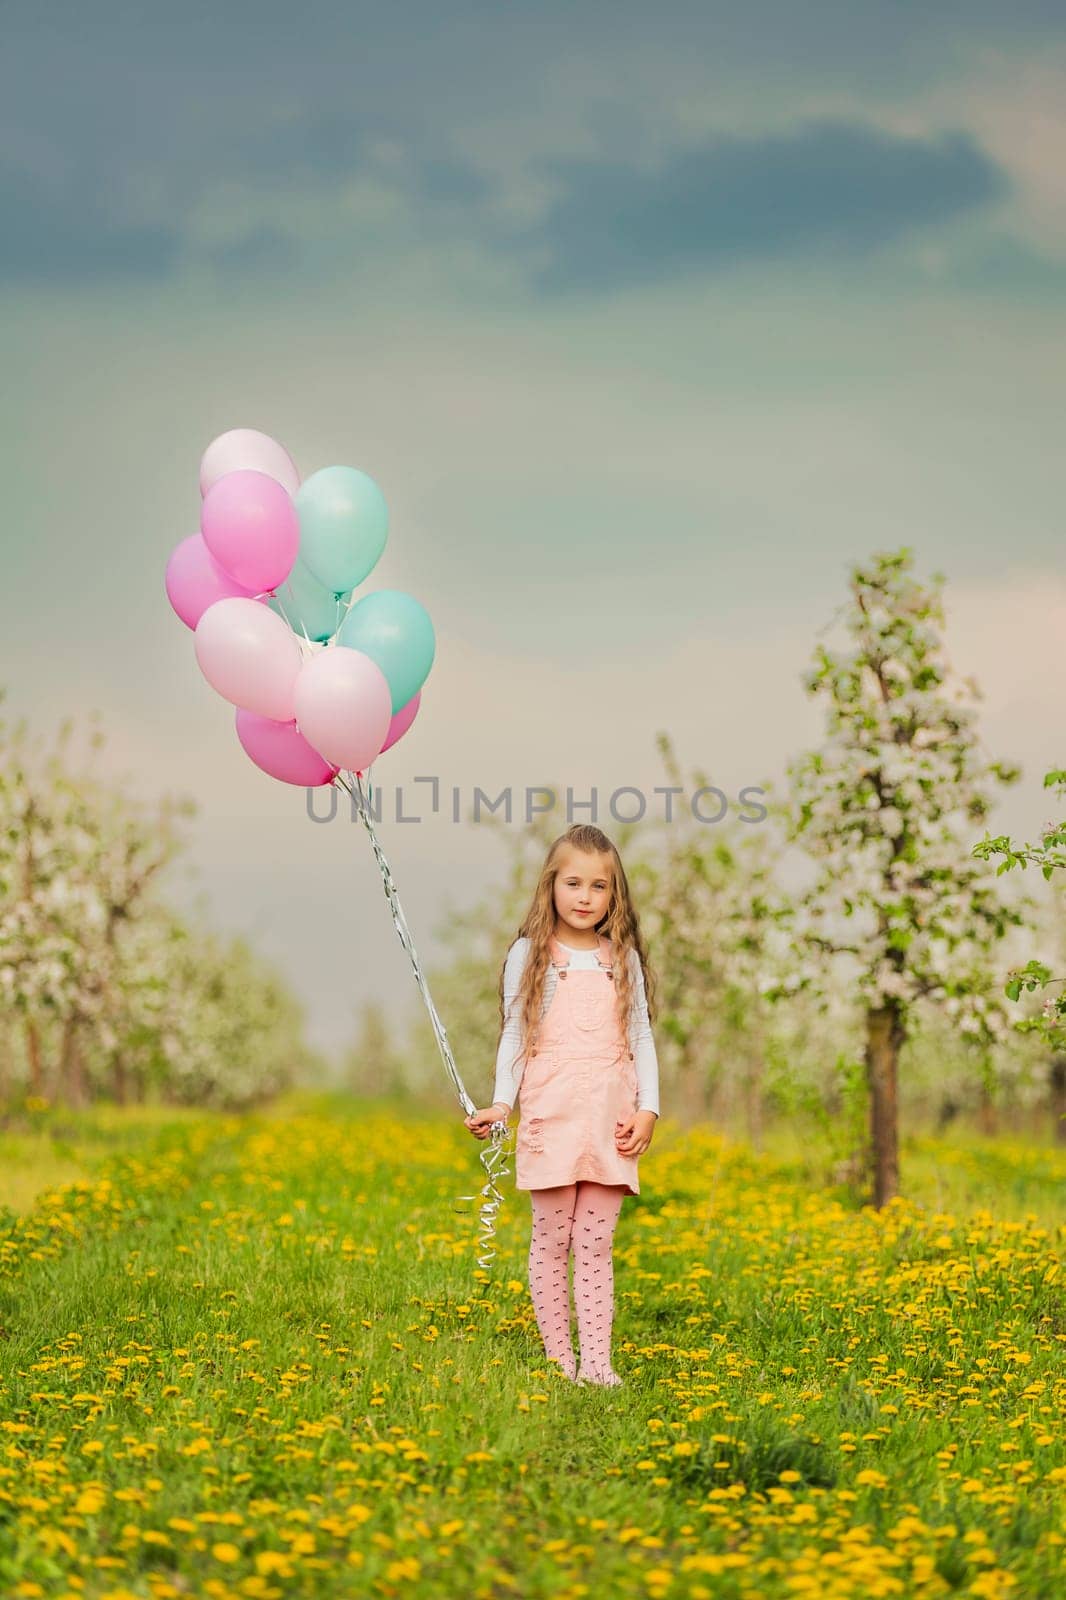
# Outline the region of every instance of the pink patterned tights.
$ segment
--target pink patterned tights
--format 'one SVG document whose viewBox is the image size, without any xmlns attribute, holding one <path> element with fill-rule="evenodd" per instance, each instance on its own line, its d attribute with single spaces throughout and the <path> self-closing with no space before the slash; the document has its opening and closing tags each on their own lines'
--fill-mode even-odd
<svg viewBox="0 0 1066 1600">
<path fill-rule="evenodd" d="M 535 1315 L 547 1356 L 572 1380 L 614 1387 L 623 1381 L 611 1368 L 610 1353 L 613 1313 L 613 1237 L 626 1188 L 581 1180 L 575 1184 L 530 1191 L 533 1214 L 529 1259 L 529 1279 Z M 574 1255 L 574 1292 L 580 1343 L 581 1368 L 576 1371 L 570 1320 L 569 1263 L 571 1247 Z"/>
</svg>

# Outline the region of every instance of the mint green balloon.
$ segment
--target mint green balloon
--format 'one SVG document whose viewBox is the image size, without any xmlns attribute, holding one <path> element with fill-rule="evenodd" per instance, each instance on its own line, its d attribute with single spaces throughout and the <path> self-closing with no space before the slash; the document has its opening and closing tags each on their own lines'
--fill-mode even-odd
<svg viewBox="0 0 1066 1600">
<path fill-rule="evenodd" d="M 300 521 L 300 558 L 312 576 L 335 594 L 348 592 L 365 579 L 380 558 L 387 539 L 388 515 L 384 496 L 375 481 L 359 469 L 339 465 L 320 469 L 303 482 L 293 498 Z"/>
<path fill-rule="evenodd" d="M 271 609 L 288 621 L 298 637 L 305 633 L 310 640 L 324 641 L 332 637 L 337 630 L 340 619 L 344 616 L 350 592 L 341 594 L 339 602 L 334 593 L 318 581 L 298 558 L 291 573 L 268 603 Z"/>
<path fill-rule="evenodd" d="M 424 684 L 435 657 L 435 634 L 429 615 L 423 606 L 409 594 L 394 590 L 379 590 L 367 594 L 351 607 L 337 635 L 337 644 L 360 650 L 379 666 L 389 684 L 394 714 L 407 704 Z"/>
</svg>

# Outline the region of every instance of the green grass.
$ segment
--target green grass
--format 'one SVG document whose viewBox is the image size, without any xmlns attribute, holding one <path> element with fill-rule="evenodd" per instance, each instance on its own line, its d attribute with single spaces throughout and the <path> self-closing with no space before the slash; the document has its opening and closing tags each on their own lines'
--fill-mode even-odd
<svg viewBox="0 0 1066 1600">
<path fill-rule="evenodd" d="M 970 1215 L 990 1207 L 1000 1220 L 1022 1221 L 1031 1216 L 1051 1229 L 1066 1221 L 1066 1199 L 1063 1174 L 1066 1169 L 1066 1146 L 1011 1134 L 991 1138 L 956 1123 L 940 1136 L 916 1129 L 901 1133 L 899 1151 L 901 1191 L 910 1202 L 925 1210 Z M 843 1200 L 849 1199 L 848 1187 L 827 1182 L 834 1162 L 825 1141 L 816 1128 L 782 1122 L 768 1129 L 761 1147 L 794 1181 L 825 1188 Z M 743 1143 L 740 1130 L 729 1130 L 730 1139 Z"/>
<path fill-rule="evenodd" d="M 996 1161 L 961 1144 L 915 1146 L 911 1158 L 953 1195 L 976 1194 L 976 1207 L 952 1212 L 900 1201 L 878 1214 L 803 1181 L 795 1151 L 781 1159 L 665 1120 L 641 1166 L 642 1196 L 625 1200 L 615 1246 L 615 1365 L 627 1380 L 621 1390 L 577 1389 L 544 1363 L 526 1287 L 529 1202 L 506 1177 L 496 1260 L 487 1276 L 476 1267 L 476 1217 L 454 1209 L 476 1180 L 480 1146 L 453 1120 L 305 1095 L 254 1117 L 105 1118 L 74 1147 L 87 1175 L 0 1219 L 0 1593 L 100 1600 L 142 1596 L 471 1596 L 858 1597 L 889 1595 L 1053 1596 L 1062 1585 L 1066 1315 L 1059 1266 L 1063 1228 L 1010 1210 L 1063 1187 L 1066 1159 L 1053 1150 L 1003 1145 Z"/>
<path fill-rule="evenodd" d="M 9 1115 L 0 1126 L 0 1205 L 21 1212 L 30 1208 L 41 1191 L 86 1178 L 117 1152 L 145 1145 L 165 1127 L 179 1128 L 202 1119 L 202 1113 L 179 1108 L 153 1105 L 120 1107 L 104 1103 L 74 1113 L 31 1100 L 30 1107 Z"/>
</svg>

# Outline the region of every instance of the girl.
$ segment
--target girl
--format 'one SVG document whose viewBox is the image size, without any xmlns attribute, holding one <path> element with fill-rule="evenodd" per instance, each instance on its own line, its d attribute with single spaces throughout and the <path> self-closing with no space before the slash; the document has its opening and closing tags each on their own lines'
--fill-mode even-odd
<svg viewBox="0 0 1066 1600">
<path fill-rule="evenodd" d="M 649 1021 L 654 1012 L 654 987 L 626 877 L 616 847 L 598 827 L 574 824 L 551 844 L 528 912 L 507 954 L 500 980 L 501 1022 L 493 1105 L 464 1119 L 475 1137 L 485 1139 L 493 1123 L 507 1119 L 521 1083 L 522 1106 L 516 1144 L 516 1188 L 530 1190 L 532 1210 L 528 1281 L 546 1355 L 573 1381 L 615 1387 L 623 1381 L 610 1365 L 613 1312 L 613 1237 L 624 1193 L 639 1194 L 637 1159 L 649 1147 L 658 1113 L 658 1063 Z M 575 1261 L 574 1285 L 581 1363 L 577 1371 L 571 1338 L 569 1262 L 572 1247 Z"/>
</svg>

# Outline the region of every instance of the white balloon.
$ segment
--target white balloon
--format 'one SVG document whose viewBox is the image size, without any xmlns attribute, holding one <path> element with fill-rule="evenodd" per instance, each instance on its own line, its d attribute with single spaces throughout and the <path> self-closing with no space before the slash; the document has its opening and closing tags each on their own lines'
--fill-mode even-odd
<svg viewBox="0 0 1066 1600">
<path fill-rule="evenodd" d="M 233 429 L 219 436 L 207 448 L 200 463 L 200 490 L 203 497 L 218 479 L 232 471 L 251 470 L 263 473 L 279 482 L 290 494 L 295 494 L 301 482 L 299 473 L 291 457 L 282 445 L 268 435 L 253 429 Z"/>
<path fill-rule="evenodd" d="M 205 609 L 196 627 L 194 644 L 197 661 L 206 680 L 221 696 L 237 706 L 278 721 L 290 721 L 295 719 L 294 692 L 304 659 L 296 639 L 285 622 L 260 601 L 251 598 L 229 597 L 217 601 Z"/>
<path fill-rule="evenodd" d="M 299 732 L 332 765 L 351 771 L 367 770 L 387 739 L 392 716 L 391 693 L 386 678 L 376 663 L 363 652 L 342 646 L 331 646 L 303 662 L 293 693 L 294 713 Z"/>
</svg>

